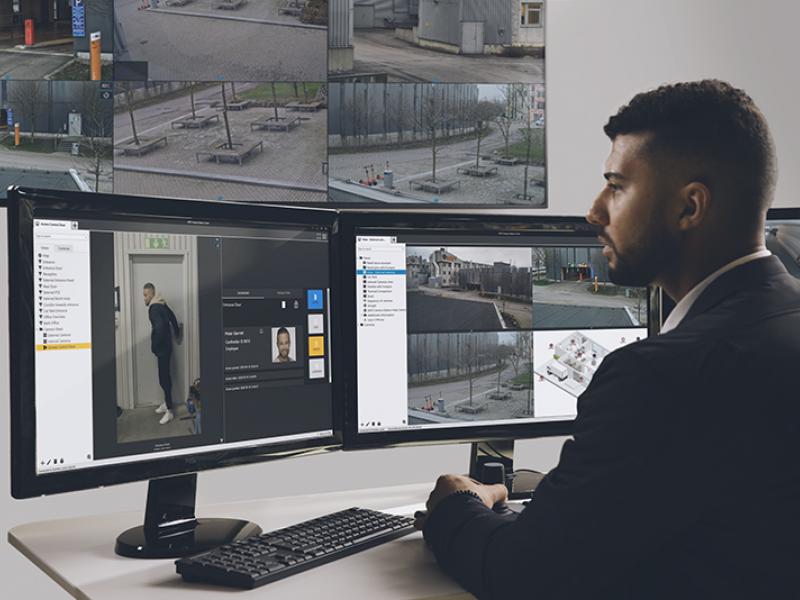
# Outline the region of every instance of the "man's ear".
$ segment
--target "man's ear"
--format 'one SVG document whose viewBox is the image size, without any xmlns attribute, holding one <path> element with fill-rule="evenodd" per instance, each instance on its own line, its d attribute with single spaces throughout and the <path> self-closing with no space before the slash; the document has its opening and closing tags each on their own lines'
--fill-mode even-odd
<svg viewBox="0 0 800 600">
<path fill-rule="evenodd" d="M 710 209 L 711 203 L 711 192 L 707 185 L 701 182 L 693 181 L 686 185 L 681 191 L 681 195 L 683 202 L 683 207 L 679 217 L 679 230 L 686 231 L 696 228 L 702 224 L 706 218 Z"/>
</svg>

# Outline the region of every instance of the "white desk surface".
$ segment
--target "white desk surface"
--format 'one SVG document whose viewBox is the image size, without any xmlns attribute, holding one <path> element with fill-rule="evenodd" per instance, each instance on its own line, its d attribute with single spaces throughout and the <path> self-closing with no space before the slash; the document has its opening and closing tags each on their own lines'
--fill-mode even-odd
<svg viewBox="0 0 800 600">
<path fill-rule="evenodd" d="M 119 557 L 114 552 L 115 538 L 121 531 L 143 523 L 144 497 L 142 511 L 31 523 L 18 526 L 8 532 L 8 541 L 70 594 L 80 599 L 149 600 L 202 600 L 236 596 L 251 598 L 289 599 L 400 600 L 473 598 L 437 568 L 433 555 L 418 532 L 250 591 L 193 583 L 185 583 L 176 573 L 173 559 L 144 560 Z M 379 510 L 424 503 L 433 485 L 429 483 L 375 489 L 269 499 L 197 507 L 197 517 L 231 517 L 252 520 L 267 531 L 354 506 Z"/>
</svg>

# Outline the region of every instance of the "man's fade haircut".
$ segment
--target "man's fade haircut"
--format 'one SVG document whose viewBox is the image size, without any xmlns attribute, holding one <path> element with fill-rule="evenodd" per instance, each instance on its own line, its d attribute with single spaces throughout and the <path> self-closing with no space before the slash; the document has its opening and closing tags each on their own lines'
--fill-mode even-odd
<svg viewBox="0 0 800 600">
<path fill-rule="evenodd" d="M 277 330 L 276 335 L 276 340 L 282 334 L 286 334 L 290 339 L 291 341 L 291 336 L 287 328 L 285 327 L 281 327 Z"/>
<path fill-rule="evenodd" d="M 638 94 L 603 126 L 605 133 L 612 141 L 619 135 L 635 133 L 652 133 L 652 138 L 644 148 L 653 155 L 689 159 L 697 169 L 692 177 L 723 197 L 730 197 L 736 202 L 735 213 L 729 213 L 739 222 L 750 222 L 769 208 L 772 201 L 777 171 L 774 144 L 765 117 L 747 93 L 725 82 L 713 79 L 662 86 L 654 90 Z"/>
<path fill-rule="evenodd" d="M 155 293 L 155 287 L 153 283 L 148 282 L 143 285 L 143 289 L 148 289 Z"/>
</svg>

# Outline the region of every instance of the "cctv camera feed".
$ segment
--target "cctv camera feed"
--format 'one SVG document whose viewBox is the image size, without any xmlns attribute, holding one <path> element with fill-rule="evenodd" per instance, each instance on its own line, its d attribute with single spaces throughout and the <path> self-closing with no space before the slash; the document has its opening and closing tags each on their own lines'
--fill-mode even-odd
<svg viewBox="0 0 800 600">
<path fill-rule="evenodd" d="M 604 358 L 614 350 L 647 337 L 647 289 L 616 286 L 610 282 L 600 249 L 593 246 L 545 246 L 540 236 L 515 235 L 513 242 L 499 234 L 464 236 L 408 231 L 399 236 L 397 231 L 364 229 L 356 239 L 356 281 L 358 364 L 358 431 L 367 432 L 566 420 L 575 418 L 578 399 Z"/>
<path fill-rule="evenodd" d="M 60 218 L 34 220 L 34 256 L 36 319 L 36 391 L 38 468 L 40 473 L 106 465 L 213 450 L 293 442 L 332 434 L 332 394 L 329 370 L 329 242 L 327 229 L 274 224 L 248 225 L 196 221 L 68 220 Z"/>
<path fill-rule="evenodd" d="M 800 280 L 800 220 L 769 220 L 766 224 L 765 238 L 767 249 L 780 259 L 790 274 Z"/>
</svg>

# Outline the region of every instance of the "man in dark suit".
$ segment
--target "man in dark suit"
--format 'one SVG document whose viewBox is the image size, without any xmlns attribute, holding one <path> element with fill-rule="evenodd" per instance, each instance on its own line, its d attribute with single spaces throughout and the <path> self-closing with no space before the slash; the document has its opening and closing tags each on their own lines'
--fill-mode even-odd
<svg viewBox="0 0 800 600">
<path fill-rule="evenodd" d="M 613 282 L 624 285 L 658 284 L 677 303 L 659 335 L 625 347 L 607 356 L 580 400 L 572 438 L 565 443 L 558 464 L 542 481 L 520 516 L 499 515 L 490 508 L 507 497 L 504 485 L 486 486 L 455 474 L 440 477 L 418 522 L 443 569 L 479 598 L 704 599 L 800 598 L 800 284 L 764 246 L 765 215 L 775 188 L 776 158 L 765 118 L 747 94 L 717 80 L 666 86 L 634 97 L 604 128 L 613 145 L 605 167 L 606 184 L 586 216 L 596 226 Z"/>
</svg>

